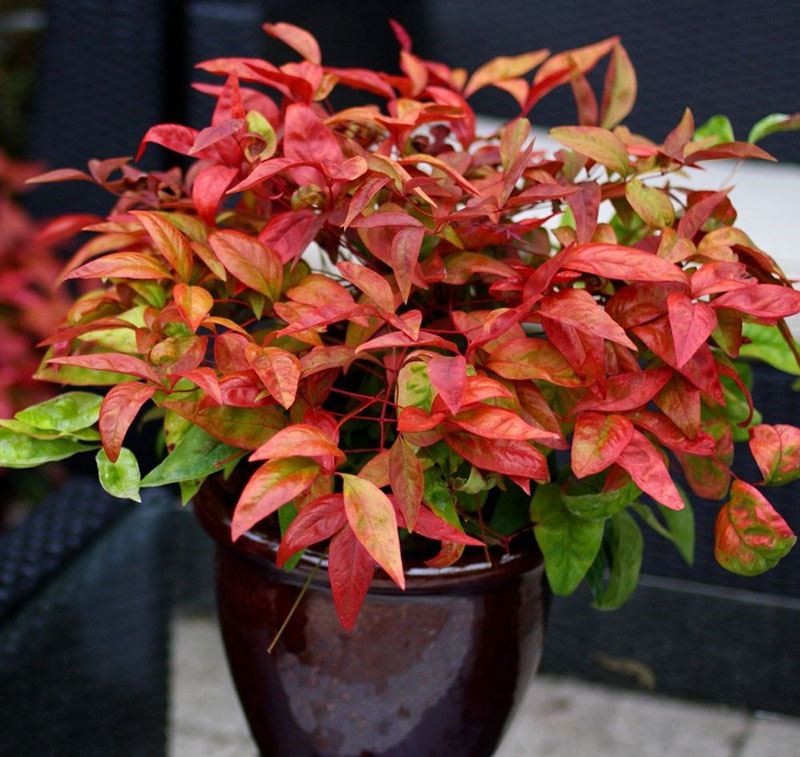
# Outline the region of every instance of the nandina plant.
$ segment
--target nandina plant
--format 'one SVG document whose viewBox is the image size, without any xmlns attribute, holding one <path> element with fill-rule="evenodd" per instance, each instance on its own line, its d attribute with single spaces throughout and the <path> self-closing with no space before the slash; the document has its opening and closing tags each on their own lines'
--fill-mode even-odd
<svg viewBox="0 0 800 757">
<path fill-rule="evenodd" d="M 635 587 L 643 549 L 640 523 L 659 531 L 691 562 L 694 535 L 691 506 L 672 476 L 680 469 L 697 495 L 723 500 L 716 526 L 716 557 L 725 568 L 751 576 L 768 569 L 790 550 L 796 536 L 757 487 L 786 483 L 800 476 L 800 428 L 760 424 L 751 403 L 748 365 L 735 362 L 752 328 L 775 332 L 797 353 L 783 318 L 800 312 L 800 297 L 775 262 L 738 227 L 728 189 L 701 191 L 683 188 L 683 176 L 706 160 L 772 158 L 752 142 L 774 130 L 796 127 L 797 117 L 770 117 L 744 142 L 734 141 L 725 118 L 696 129 L 689 109 L 661 143 L 620 126 L 634 104 L 637 78 L 618 38 L 558 54 L 543 50 L 493 60 L 471 73 L 419 58 L 399 25 L 400 74 L 324 66 L 314 37 L 288 24 L 266 24 L 267 33 L 284 41 L 302 60 L 279 65 L 242 57 L 200 64 L 224 83 L 197 87 L 217 100 L 211 125 L 201 130 L 168 123 L 151 128 L 143 139 L 195 159 L 188 171 L 145 175 L 121 160 L 93 163 L 91 172 L 57 171 L 39 180 L 92 179 L 119 195 L 117 206 L 67 267 L 64 278 L 101 280 L 99 287 L 79 300 L 52 336 L 38 378 L 77 386 L 111 386 L 104 397 L 77 390 L 19 414 L 29 428 L 6 432 L 1 453 L 5 464 L 28 465 L 88 448 L 76 435 L 97 424 L 102 446 L 96 458 L 102 483 L 111 493 L 136 499 L 140 487 L 178 482 L 187 501 L 211 474 L 229 475 L 236 466 L 245 479 L 232 518 L 232 540 L 265 521 L 283 532 L 277 562 L 289 568 L 302 550 L 316 545 L 325 557 L 334 600 L 344 627 L 352 627 L 377 565 L 404 587 L 403 553 L 429 546 L 428 565 L 447 566 L 459 560 L 465 548 L 511 549 L 533 530 L 554 592 L 566 595 L 586 578 L 599 608 L 619 606 Z M 579 123 L 550 130 L 562 147 L 549 155 L 532 140 L 527 114 L 541 97 L 565 84 L 576 93 Z M 143 477 L 123 439 L 137 416 L 162 426 L 164 461 Z M 478 135 L 469 97 L 489 85 L 513 97 L 517 117 L 485 136 Z M 731 472 L 733 441 L 747 438 L 764 480 L 746 483 Z M 365 90 L 380 103 L 337 111 L 330 102 L 340 86 Z M 609 61 L 602 96 L 596 97 L 585 76 L 606 57 Z"/>
</svg>

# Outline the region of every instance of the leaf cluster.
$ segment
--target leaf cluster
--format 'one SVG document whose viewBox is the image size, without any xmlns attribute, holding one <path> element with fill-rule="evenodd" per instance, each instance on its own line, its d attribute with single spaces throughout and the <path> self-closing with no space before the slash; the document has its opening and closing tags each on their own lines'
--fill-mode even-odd
<svg viewBox="0 0 800 757">
<path fill-rule="evenodd" d="M 545 556 L 548 577 L 556 592 L 570 592 L 586 577 L 600 608 L 619 606 L 635 587 L 643 545 L 637 519 L 665 535 L 691 561 L 694 539 L 690 506 L 672 478 L 679 466 L 696 494 L 725 500 L 717 527 L 717 557 L 730 569 L 752 574 L 773 565 L 795 541 L 787 525 L 754 487 L 732 478 L 733 439 L 747 437 L 768 485 L 800 476 L 798 428 L 758 424 L 740 357 L 751 325 L 788 337 L 784 317 L 800 312 L 800 298 L 777 264 L 738 227 L 728 190 L 700 191 L 684 188 L 681 177 L 708 159 L 771 159 L 752 142 L 739 142 L 719 119 L 696 130 L 690 110 L 662 141 L 653 141 L 619 125 L 633 107 L 637 84 L 633 67 L 618 38 L 554 55 L 544 50 L 494 59 L 471 74 L 419 58 L 399 26 L 400 74 L 325 66 L 311 34 L 284 23 L 264 26 L 302 58 L 282 65 L 242 57 L 207 61 L 198 67 L 222 78 L 222 84 L 197 86 L 217 101 L 211 124 L 200 130 L 168 123 L 152 127 L 143 139 L 195 159 L 187 173 L 142 174 L 124 160 L 93 162 L 88 173 L 60 170 L 40 180 L 89 179 L 108 186 L 120 199 L 62 276 L 102 282 L 76 303 L 52 335 L 39 378 L 78 386 L 111 386 L 98 409 L 100 481 L 123 496 L 137 496 L 139 469 L 122 444 L 137 414 L 162 424 L 165 459 L 140 485 L 179 483 L 188 500 L 208 476 L 250 460 L 252 468 L 232 516 L 233 540 L 277 513 L 283 533 L 278 562 L 288 564 L 311 545 L 322 545 L 340 618 L 351 628 L 377 565 L 403 587 L 403 554 L 415 543 L 433 544 L 427 564 L 449 566 L 470 546 L 502 549 L 532 530 Z M 526 116 L 540 98 L 566 84 L 575 92 L 579 122 L 550 131 L 562 147 L 551 154 L 535 145 Z M 72 437 L 40 438 L 34 432 L 53 428 L 52 409 L 33 410 L 30 428 L 9 428 L 1 461 L 26 465 L 47 456 L 41 444 L 78 445 Z M 502 89 L 516 101 L 518 116 L 487 136 L 478 135 L 469 97 L 487 85 Z M 366 90 L 380 103 L 334 111 L 328 97 L 337 86 Z M 609 63 L 599 99 L 585 76 L 604 59 Z M 790 122 L 775 119 L 756 130 L 756 138 Z"/>
</svg>

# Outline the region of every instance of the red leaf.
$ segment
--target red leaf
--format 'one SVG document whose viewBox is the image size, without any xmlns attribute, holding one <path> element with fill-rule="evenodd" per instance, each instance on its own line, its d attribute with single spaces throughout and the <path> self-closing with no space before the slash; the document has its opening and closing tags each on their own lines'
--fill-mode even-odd
<svg viewBox="0 0 800 757">
<path fill-rule="evenodd" d="M 680 236 L 691 240 L 701 228 L 712 212 L 719 205 L 727 198 L 728 190 L 708 194 L 697 201 L 688 208 L 679 222 L 677 231 Z"/>
<path fill-rule="evenodd" d="M 203 287 L 195 286 L 189 286 L 183 283 L 177 283 L 173 290 L 173 297 L 181 317 L 194 334 L 210 311 L 214 304 L 213 296 Z"/>
<path fill-rule="evenodd" d="M 688 483 L 695 493 L 706 499 L 720 499 L 724 497 L 730 484 L 731 474 L 729 466 L 733 459 L 734 450 L 731 427 L 728 421 L 722 418 L 703 422 L 702 427 L 703 431 L 714 439 L 715 447 L 713 456 L 700 456 L 676 451 L 675 453 L 682 467 Z"/>
<path fill-rule="evenodd" d="M 256 470 L 244 488 L 235 508 L 231 524 L 232 542 L 236 540 L 253 526 L 276 511 L 283 505 L 309 488 L 319 473 L 319 466 L 312 461 L 302 457 L 291 457 L 268 461 Z"/>
<path fill-rule="evenodd" d="M 482 542 L 460 531 L 436 515 L 427 507 L 420 508 L 414 532 L 424 537 L 444 542 L 472 546 L 483 546 Z M 402 514 L 398 509 L 398 524 L 402 527 L 407 527 Z"/>
<path fill-rule="evenodd" d="M 156 249 L 177 273 L 182 280 L 186 281 L 190 279 L 192 271 L 192 251 L 187 238 L 171 223 L 167 219 L 155 212 L 139 211 L 132 212 L 139 219 L 152 240 Z"/>
<path fill-rule="evenodd" d="M 325 72 L 334 75 L 340 83 L 352 88 L 357 89 L 365 90 L 384 97 L 391 100 L 396 97 L 395 93 L 392 87 L 382 80 L 378 74 L 367 69 L 357 68 L 344 68 L 326 67 Z"/>
<path fill-rule="evenodd" d="M 364 465 L 359 473 L 360 477 L 370 481 L 379 488 L 389 486 L 389 482 L 388 462 L 390 451 L 389 449 L 383 449 L 373 457 Z"/>
<path fill-rule="evenodd" d="M 575 387 L 584 385 L 584 381 L 559 351 L 551 342 L 543 339 L 525 337 L 504 343 L 492 352 L 486 367 L 503 378 L 515 380 L 541 379 L 560 386 Z"/>
<path fill-rule="evenodd" d="M 685 158 L 686 162 L 691 164 L 705 160 L 714 159 L 743 159 L 752 158 L 773 161 L 777 161 L 774 157 L 756 145 L 746 142 L 730 142 L 716 145 L 712 147 L 691 152 Z"/>
<path fill-rule="evenodd" d="M 800 477 L 800 429 L 790 425 L 782 424 L 772 425 L 762 424 L 750 428 L 749 446 L 763 476 L 763 484 L 779 485 L 787 483 Z"/>
<path fill-rule="evenodd" d="M 355 349 L 346 345 L 316 346 L 300 359 L 303 378 L 321 371 L 348 366 L 355 358 Z"/>
<path fill-rule="evenodd" d="M 302 367 L 299 360 L 295 355 L 277 347 L 264 347 L 251 343 L 245 349 L 245 355 L 250 365 L 264 384 L 269 392 L 284 408 L 288 408 L 294 403 L 302 371 Z"/>
<path fill-rule="evenodd" d="M 216 213 L 222 199 L 239 171 L 238 167 L 230 167 L 219 164 L 206 166 L 196 174 L 192 187 L 192 200 L 200 218 L 212 227 L 216 224 Z"/>
<path fill-rule="evenodd" d="M 609 415 L 593 412 L 579 413 L 576 419 L 571 452 L 571 460 L 572 470 L 579 479 L 602 471 L 615 462 L 631 440 L 634 429 L 630 421 L 622 415 Z"/>
<path fill-rule="evenodd" d="M 684 147 L 688 144 L 692 137 L 695 130 L 693 114 L 689 108 L 686 108 L 680 122 L 670 133 L 667 137 L 662 147 L 662 152 L 666 155 L 680 162 L 683 162 Z"/>
<path fill-rule="evenodd" d="M 662 389 L 672 374 L 672 370 L 667 365 L 658 368 L 641 371 L 629 372 L 609 377 L 606 383 L 606 391 L 605 396 L 598 396 L 588 392 L 571 411 L 575 413 L 591 410 L 606 412 L 622 412 L 636 409 L 645 405 Z"/>
<path fill-rule="evenodd" d="M 595 180 L 579 184 L 579 192 L 567 195 L 566 201 L 573 214 L 575 221 L 577 237 L 577 241 L 582 244 L 590 242 L 597 227 L 598 211 L 601 200 L 601 189 Z"/>
<path fill-rule="evenodd" d="M 182 374 L 182 378 L 190 380 L 205 391 L 208 396 L 214 401 L 214 403 L 220 405 L 224 403 L 224 399 L 216 373 L 213 368 L 207 367 L 197 367 Z"/>
<path fill-rule="evenodd" d="M 715 298 L 711 302 L 711 306 L 715 308 L 726 307 L 757 317 L 772 320 L 794 315 L 800 312 L 800 292 L 789 287 L 775 284 L 756 284 L 756 285 L 730 291 Z"/>
<path fill-rule="evenodd" d="M 711 350 L 707 344 L 703 342 L 698 345 L 693 355 L 679 369 L 675 353 L 675 346 L 666 316 L 634 328 L 633 333 L 642 340 L 649 349 L 669 365 L 677 369 L 697 387 L 717 402 L 724 405 L 725 401 Z"/>
<path fill-rule="evenodd" d="M 617 464 L 628 472 L 637 486 L 659 503 L 671 509 L 679 510 L 684 507 L 683 501 L 667 469 L 661 456 L 643 434 L 634 429 L 630 441 L 625 449 L 616 460 Z"/>
<path fill-rule="evenodd" d="M 301 103 L 295 103 L 288 106 L 285 113 L 283 148 L 285 156 L 290 159 L 320 163 L 324 160 L 328 160 L 338 164 L 343 162 L 343 157 L 341 149 L 333 133 L 323 122 L 310 106 Z"/>
<path fill-rule="evenodd" d="M 628 329 L 652 320 L 666 313 L 667 309 L 667 298 L 671 293 L 684 291 L 683 287 L 676 283 L 666 284 L 647 283 L 643 282 L 619 288 L 607 303 L 605 309 L 608 314 L 624 328 Z"/>
<path fill-rule="evenodd" d="M 260 446 L 286 424 L 284 412 L 274 405 L 263 405 L 251 407 L 222 406 L 200 407 L 194 402 L 167 401 L 162 405 L 202 428 L 217 439 L 233 446 L 253 450 Z M 222 381 L 223 397 L 228 401 Z"/>
<path fill-rule="evenodd" d="M 480 66 L 472 75 L 468 81 L 464 90 L 464 97 L 468 97 L 480 89 L 491 84 L 496 84 L 501 80 L 520 77 L 527 73 L 544 61 L 549 56 L 549 51 L 543 49 L 512 56 L 499 56 Z"/>
<path fill-rule="evenodd" d="M 664 413 L 690 440 L 696 437 L 700 427 L 701 409 L 700 391 L 681 376 L 677 374 L 672 374 L 667 382 L 659 392 L 654 396 L 653 401 Z"/>
<path fill-rule="evenodd" d="M 307 31 L 294 25 L 283 22 L 263 24 L 263 29 L 270 35 L 282 41 L 297 52 L 304 58 L 312 63 L 321 64 L 321 55 L 319 46 L 315 38 Z"/>
<path fill-rule="evenodd" d="M 374 572 L 374 560 L 359 542 L 350 527 L 344 527 L 332 538 L 328 555 L 328 571 L 334 603 L 340 621 L 345 630 L 352 630 L 372 580 Z"/>
<path fill-rule="evenodd" d="M 370 229 L 398 226 L 406 227 L 404 226 L 423 227 L 423 224 L 416 218 L 404 212 L 396 211 L 380 211 L 368 216 L 363 217 L 353 220 L 350 225 L 355 228 Z"/>
<path fill-rule="evenodd" d="M 513 398 L 512 392 L 499 382 L 493 379 L 480 375 L 466 376 L 465 390 L 460 401 L 459 406 L 464 406 L 492 398 Z M 429 361 L 428 368 L 428 374 L 432 381 L 431 370 Z"/>
<path fill-rule="evenodd" d="M 399 347 L 417 347 L 430 346 L 458 353 L 458 348 L 455 344 L 435 335 L 420 331 L 416 340 L 401 332 L 393 332 L 382 335 L 361 344 L 355 350 L 357 354 L 369 351 Z"/>
<path fill-rule="evenodd" d="M 111 388 L 102 401 L 98 422 L 98 427 L 106 455 L 111 462 L 116 462 L 127 431 L 143 404 L 152 397 L 156 390 L 156 386 L 135 382 L 126 382 L 115 385 Z"/>
<path fill-rule="evenodd" d="M 376 194 L 392 180 L 388 177 L 384 176 L 378 176 L 361 181 L 358 187 L 354 192 L 349 202 L 347 216 L 342 226 L 346 229 L 362 211 L 373 203 Z"/>
<path fill-rule="evenodd" d="M 712 294 L 749 287 L 758 284 L 757 280 L 749 275 L 747 268 L 743 263 L 732 261 L 715 261 L 704 265 L 691 276 L 691 295 L 694 299 L 708 294 Z"/>
<path fill-rule="evenodd" d="M 201 130 L 198 134 L 190 152 L 193 155 L 197 154 L 210 147 L 216 145 L 223 140 L 228 140 L 230 144 L 230 137 L 243 130 L 244 124 L 244 116 L 237 118 L 227 118 Z M 234 142 L 235 150 L 239 150 L 238 144 Z"/>
<path fill-rule="evenodd" d="M 171 275 L 161 264 L 157 259 L 143 253 L 129 252 L 119 252 L 106 255 L 102 258 L 88 263 L 68 273 L 64 278 L 68 279 L 81 278 L 124 278 L 142 280 L 170 279 Z"/>
<path fill-rule="evenodd" d="M 603 278 L 636 281 L 674 282 L 686 285 L 688 281 L 686 274 L 676 265 L 651 253 L 634 248 L 611 244 L 596 244 L 577 245 L 568 252 L 562 266 L 572 270 L 594 274 Z"/>
<path fill-rule="evenodd" d="M 516 277 L 514 270 L 509 266 L 501 261 L 484 254 L 468 252 L 460 252 L 447 255 L 444 261 L 446 272 L 445 283 L 452 285 L 460 285 L 466 283 L 471 276 L 480 274 L 508 278 Z"/>
<path fill-rule="evenodd" d="M 774 566 L 795 544 L 796 538 L 789 526 L 757 489 L 737 478 L 731 488 L 731 499 L 720 510 L 715 527 L 715 556 L 721 565 L 731 571 L 745 575 L 757 575 Z"/>
<path fill-rule="evenodd" d="M 325 219 L 324 215 L 319 215 L 308 209 L 302 209 L 273 215 L 259 234 L 258 239 L 270 249 L 275 252 L 283 263 L 299 259 L 317 235 L 324 224 Z"/>
<path fill-rule="evenodd" d="M 306 504 L 299 512 L 282 537 L 276 560 L 278 566 L 282 567 L 288 559 L 300 550 L 329 538 L 344 527 L 347 523 L 347 518 L 344 510 L 343 497 L 341 493 L 326 495 Z"/>
<path fill-rule="evenodd" d="M 149 380 L 158 385 L 162 385 L 161 380 L 152 367 L 140 359 L 130 355 L 115 353 L 97 353 L 86 355 L 57 357 L 48 359 L 48 363 L 73 366 L 103 371 L 111 371 L 130 375 Z"/>
<path fill-rule="evenodd" d="M 430 380 L 451 413 L 458 413 L 464 399 L 467 383 L 467 361 L 461 354 L 451 357 L 435 357 L 428 362 L 427 369 Z"/>
<path fill-rule="evenodd" d="M 393 236 L 391 251 L 391 261 L 399 290 L 404 302 L 408 300 L 421 247 L 425 234 L 424 229 L 417 227 L 402 228 Z"/>
<path fill-rule="evenodd" d="M 55 182 L 79 180 L 92 181 L 92 177 L 88 174 L 80 170 L 69 168 L 62 168 L 43 173 L 26 180 L 25 184 L 35 184 Z"/>
<path fill-rule="evenodd" d="M 393 505 L 386 495 L 370 481 L 351 474 L 340 474 L 344 482 L 343 490 L 345 511 L 351 528 L 357 539 L 374 560 L 378 563 L 401 589 L 405 589 L 405 580 L 402 563 L 396 517 Z"/>
<path fill-rule="evenodd" d="M 578 289 L 565 289 L 554 295 L 546 298 L 541 302 L 540 313 L 561 323 L 617 343 L 636 351 L 636 345 L 629 339 L 624 330 L 618 323 L 614 321 L 586 290 Z"/>
<path fill-rule="evenodd" d="M 685 294 L 675 293 L 669 295 L 667 302 L 669 322 L 674 341 L 676 368 L 682 368 L 687 362 L 707 340 L 717 325 L 716 314 L 708 305 L 702 302 L 693 303 Z"/>
<path fill-rule="evenodd" d="M 244 233 L 233 230 L 221 230 L 212 234 L 208 241 L 214 253 L 227 270 L 238 280 L 255 291 L 265 295 L 274 300 L 278 299 L 282 287 L 283 273 L 283 266 L 277 255 L 258 240 Z"/>
<path fill-rule="evenodd" d="M 540 389 L 532 382 L 521 382 L 514 387 L 522 412 L 522 417 L 529 423 L 551 433 L 552 439 L 543 443 L 555 449 L 568 449 L 569 446 L 563 436 L 559 420 L 544 397 Z"/>
<path fill-rule="evenodd" d="M 445 413 L 441 412 L 435 412 L 430 415 L 420 408 L 411 406 L 402 409 L 399 416 L 397 430 L 403 433 L 410 433 L 415 432 L 428 431 L 439 425 L 445 419 Z"/>
<path fill-rule="evenodd" d="M 398 436 L 390 451 L 388 461 L 388 472 L 390 484 L 399 509 L 403 515 L 403 520 L 408 530 L 413 531 L 417 522 L 424 490 L 424 479 L 421 463 L 410 446 L 403 440 L 402 436 Z"/>
<path fill-rule="evenodd" d="M 512 440 L 494 440 L 490 444 L 479 437 L 464 433 L 447 434 L 445 440 L 452 450 L 472 464 L 479 468 L 512 476 L 519 476 L 527 479 L 532 478 L 538 481 L 549 481 L 549 475 L 545 457 L 528 442 Z"/>
<path fill-rule="evenodd" d="M 391 288 L 384 277 L 367 267 L 359 264 L 346 261 L 337 262 L 337 267 L 343 276 L 367 295 L 383 312 L 395 313 L 394 298 Z"/>
<path fill-rule="evenodd" d="M 344 460 L 345 456 L 331 438 L 317 427 L 305 424 L 294 424 L 279 431 L 253 453 L 250 457 L 250 461 L 270 460 L 295 456 L 314 457 L 332 456 Z"/>
<path fill-rule="evenodd" d="M 631 111 L 635 103 L 637 92 L 637 81 L 634 68 L 625 49 L 620 43 L 615 43 L 606 74 L 601 107 L 601 126 L 611 129 L 621 122 Z"/>
<path fill-rule="evenodd" d="M 148 143 L 158 144 L 168 149 L 183 155 L 190 155 L 192 147 L 197 136 L 197 130 L 178 124 L 160 124 L 152 127 L 147 131 L 140 144 L 135 160 L 140 160 Z"/>
<path fill-rule="evenodd" d="M 699 456 L 710 456 L 716 453 L 716 445 L 714 439 L 706 433 L 698 433 L 694 439 L 688 439 L 680 429 L 666 416 L 656 412 L 647 410 L 637 410 L 627 414 L 628 418 L 637 426 L 651 433 L 661 444 L 677 451 Z"/>
<path fill-rule="evenodd" d="M 548 441 L 553 440 L 553 434 L 530 425 L 523 420 L 517 413 L 503 408 L 482 404 L 478 404 L 469 409 L 463 411 L 449 419 L 448 423 L 456 426 L 475 435 L 488 439 L 497 440 L 502 439 Z"/>
</svg>

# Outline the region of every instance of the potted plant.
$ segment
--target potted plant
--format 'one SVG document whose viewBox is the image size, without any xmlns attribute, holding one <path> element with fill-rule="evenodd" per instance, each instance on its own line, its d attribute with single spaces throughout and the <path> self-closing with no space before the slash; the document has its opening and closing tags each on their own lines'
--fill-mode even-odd
<svg viewBox="0 0 800 757">
<path fill-rule="evenodd" d="M 398 24 L 401 75 L 324 66 L 314 37 L 287 23 L 264 28 L 302 58 L 282 65 L 242 58 L 210 60 L 199 67 L 226 79 L 197 87 L 217 99 L 211 126 L 198 130 L 170 123 L 152 127 L 143 138 L 195 159 L 187 171 L 146 175 L 121 160 L 92 164 L 90 174 L 62 169 L 39 180 L 94 179 L 120 196 L 114 210 L 63 276 L 104 282 L 77 302 L 51 338 L 38 378 L 65 384 L 110 387 L 101 402 L 82 390 L 25 411 L 28 427 L 3 431 L 0 462 L 21 467 L 88 448 L 77 435 L 97 426 L 102 445 L 96 453 L 101 484 L 119 496 L 136 497 L 140 487 L 177 483 L 219 545 L 220 615 L 231 667 L 260 748 L 271 754 L 440 754 L 457 737 L 464 754 L 491 754 L 515 698 L 519 679 L 537 664 L 546 607 L 543 573 L 555 593 L 570 593 L 586 578 L 598 608 L 616 608 L 634 591 L 641 559 L 641 522 L 663 534 L 690 561 L 693 542 L 692 507 L 672 477 L 681 468 L 694 491 L 721 499 L 715 550 L 724 567 L 746 574 L 762 573 L 789 551 L 796 537 L 754 484 L 731 477 L 732 440 L 747 437 L 768 486 L 798 478 L 798 428 L 758 424 L 738 356 L 746 323 L 776 328 L 794 350 L 784 318 L 800 311 L 800 297 L 775 262 L 738 227 L 728 191 L 686 190 L 681 177 L 705 160 L 771 157 L 752 142 L 794 120 L 777 116 L 760 124 L 749 142 L 736 142 L 723 118 L 696 129 L 690 110 L 660 144 L 619 125 L 633 106 L 637 78 L 618 38 L 554 55 L 544 50 L 492 60 L 471 74 L 417 57 Z M 526 115 L 541 97 L 567 83 L 577 96 L 578 124 L 550 131 L 563 148 L 547 155 L 533 143 Z M 520 114 L 488 136 L 478 136 L 468 97 L 489 85 L 511 94 Z M 161 425 L 164 460 L 144 477 L 123 441 L 138 415 Z M 329 102 L 338 87 L 356 88 L 387 103 L 336 110 Z M 585 75 L 607 56 L 610 60 L 599 104 Z"/>
</svg>

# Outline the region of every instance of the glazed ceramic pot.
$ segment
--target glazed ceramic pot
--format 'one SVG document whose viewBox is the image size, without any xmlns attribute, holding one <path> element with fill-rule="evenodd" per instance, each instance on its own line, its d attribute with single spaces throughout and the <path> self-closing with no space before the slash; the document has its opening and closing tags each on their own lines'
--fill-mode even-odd
<svg viewBox="0 0 800 757">
<path fill-rule="evenodd" d="M 220 624 L 231 672 L 253 735 L 263 756 L 276 757 L 437 757 L 447 754 L 477 757 L 492 755 L 517 701 L 540 661 L 549 595 L 545 585 L 542 559 L 533 542 L 514 554 L 498 556 L 490 566 L 481 550 L 466 554 L 456 567 L 437 569 L 406 561 L 407 589 L 403 593 L 379 570 L 352 631 L 345 631 L 338 621 L 324 569 L 318 572 L 271 654 L 266 651 L 320 557 L 308 552 L 291 573 L 276 567 L 277 538 L 256 528 L 233 544 L 230 538 L 230 517 L 236 496 L 213 479 L 206 484 L 193 502 L 198 519 L 217 543 L 217 582 Z"/>
</svg>

